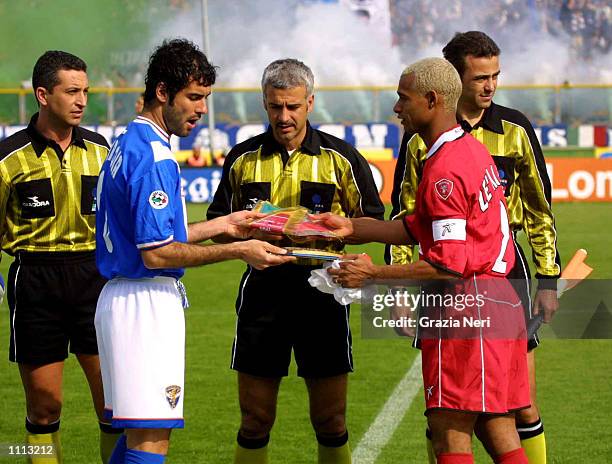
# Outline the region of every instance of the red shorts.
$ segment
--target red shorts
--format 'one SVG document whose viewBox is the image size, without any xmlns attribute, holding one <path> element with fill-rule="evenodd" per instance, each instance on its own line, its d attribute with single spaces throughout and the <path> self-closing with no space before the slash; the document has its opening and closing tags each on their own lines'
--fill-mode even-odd
<svg viewBox="0 0 612 464">
<path fill-rule="evenodd" d="M 530 403 L 526 356 L 527 340 L 485 340 L 463 339 L 422 340 L 422 361 L 426 409 L 441 408 L 482 413 L 502 414 L 528 407 Z"/>
<path fill-rule="evenodd" d="M 480 413 L 503 414 L 530 406 L 530 401 L 527 362 L 527 344 L 523 311 L 518 298 L 505 280 L 497 280 L 479 283 L 480 294 L 488 295 L 482 306 L 469 308 L 459 311 L 455 308 L 429 311 L 428 316 L 441 320 L 453 318 L 456 322 L 457 327 L 423 330 L 421 340 L 424 389 L 427 410 L 441 408 Z M 489 321 L 488 326 L 476 328 L 463 324 L 463 317 Z M 473 292 L 471 286 L 463 286 L 462 291 Z"/>
</svg>

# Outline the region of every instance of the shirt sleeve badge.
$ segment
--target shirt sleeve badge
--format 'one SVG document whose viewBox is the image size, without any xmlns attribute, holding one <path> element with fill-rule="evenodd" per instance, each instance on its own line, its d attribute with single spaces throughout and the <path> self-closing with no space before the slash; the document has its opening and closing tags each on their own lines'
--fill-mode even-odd
<svg viewBox="0 0 612 464">
<path fill-rule="evenodd" d="M 448 199 L 452 193 L 454 184 L 453 185 L 453 181 L 443 178 L 434 183 L 435 189 L 437 194 L 444 200 Z"/>
<path fill-rule="evenodd" d="M 165 208 L 168 204 L 169 200 L 168 196 L 165 192 L 160 190 L 156 190 L 151 193 L 149 197 L 149 204 L 155 209 L 161 209 Z"/>
</svg>

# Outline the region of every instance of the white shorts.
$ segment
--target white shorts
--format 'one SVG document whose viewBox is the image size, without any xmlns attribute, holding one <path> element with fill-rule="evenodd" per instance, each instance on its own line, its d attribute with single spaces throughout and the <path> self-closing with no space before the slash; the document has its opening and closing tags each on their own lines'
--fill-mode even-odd
<svg viewBox="0 0 612 464">
<path fill-rule="evenodd" d="M 139 428 L 180 428 L 184 427 L 183 412 L 184 389 L 185 337 L 184 311 L 176 280 L 168 277 L 158 277 L 151 279 L 130 280 L 126 279 L 113 279 L 105 285 L 98 299 L 95 320 L 105 399 L 105 417 L 112 420 L 112 427 Z"/>
</svg>

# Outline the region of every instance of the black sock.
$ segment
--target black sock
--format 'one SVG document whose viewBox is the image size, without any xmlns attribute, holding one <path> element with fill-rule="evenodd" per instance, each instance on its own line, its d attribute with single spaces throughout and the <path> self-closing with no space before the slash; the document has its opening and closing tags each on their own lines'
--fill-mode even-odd
<svg viewBox="0 0 612 464">
<path fill-rule="evenodd" d="M 517 424 L 516 426 L 519 436 L 520 440 L 525 440 L 533 437 L 543 433 L 544 429 L 541 419 L 539 419 L 536 421 L 531 423 L 523 424 Z"/>
<path fill-rule="evenodd" d="M 243 448 L 248 449 L 259 449 L 265 447 L 268 443 L 270 439 L 270 435 L 268 434 L 262 438 L 257 438 L 253 439 L 244 437 L 240 432 L 238 432 L 237 439 L 238 444 Z"/>
<path fill-rule="evenodd" d="M 25 425 L 26 429 L 29 433 L 34 434 L 50 434 L 58 431 L 60 427 L 60 419 L 53 423 L 44 425 L 36 424 L 31 423 L 26 416 Z"/>
<path fill-rule="evenodd" d="M 99 427 L 102 432 L 109 434 L 120 434 L 124 432 L 124 428 L 113 428 L 111 424 L 106 423 L 102 422 L 99 422 Z"/>
<path fill-rule="evenodd" d="M 334 448 L 338 448 L 342 446 L 347 443 L 349 436 L 347 430 L 343 435 L 339 436 L 322 436 L 316 433 L 317 442 L 323 446 Z"/>
</svg>

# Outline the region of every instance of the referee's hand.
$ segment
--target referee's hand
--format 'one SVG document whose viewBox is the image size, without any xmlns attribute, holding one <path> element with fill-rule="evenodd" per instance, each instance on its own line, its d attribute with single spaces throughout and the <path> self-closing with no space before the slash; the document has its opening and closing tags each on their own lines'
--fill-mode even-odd
<svg viewBox="0 0 612 464">
<path fill-rule="evenodd" d="M 251 266 L 259 270 L 265 269 L 269 267 L 295 261 L 297 259 L 292 256 L 285 256 L 288 250 L 278 247 L 266 242 L 257 240 L 249 240 L 242 242 L 236 242 L 235 245 L 240 247 L 241 253 L 241 258 Z"/>
<path fill-rule="evenodd" d="M 559 306 L 559 304 L 556 290 L 546 289 L 538 289 L 535 296 L 533 306 L 533 311 L 534 315 L 538 315 L 539 313 L 543 313 L 543 323 L 550 323 Z"/>
</svg>

